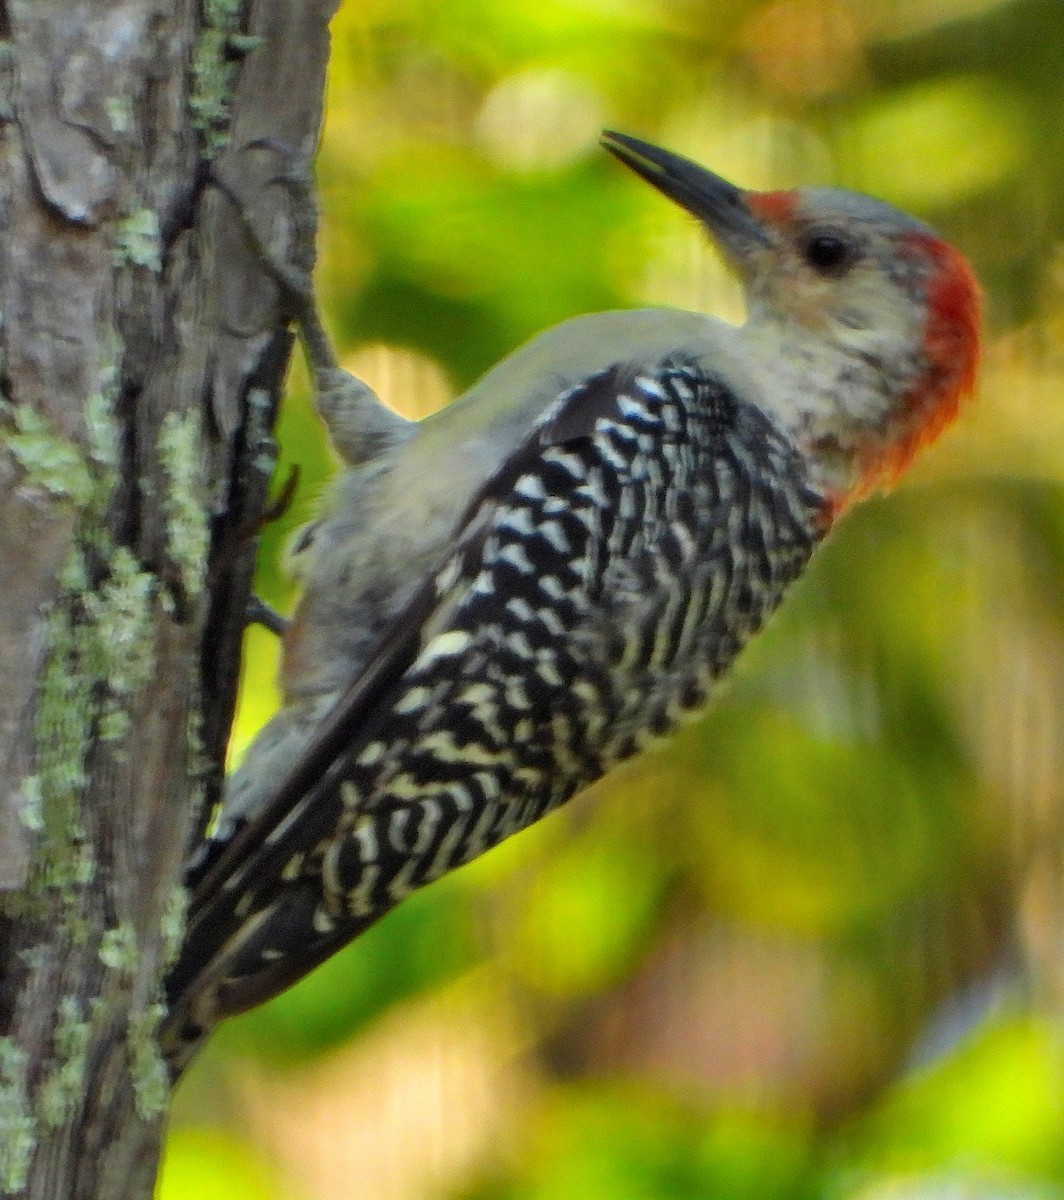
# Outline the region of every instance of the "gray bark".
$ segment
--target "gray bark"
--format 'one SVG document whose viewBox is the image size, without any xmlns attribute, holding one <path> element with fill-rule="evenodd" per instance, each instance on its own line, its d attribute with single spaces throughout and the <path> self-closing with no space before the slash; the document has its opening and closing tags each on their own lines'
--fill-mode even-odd
<svg viewBox="0 0 1064 1200">
<path fill-rule="evenodd" d="M 254 558 L 253 520 L 264 504 L 269 425 L 289 351 L 275 288 L 243 237 L 229 202 L 209 181 L 220 171 L 276 239 L 290 228 L 292 194 L 273 182 L 279 158 L 263 137 L 310 157 L 319 125 L 330 0 L 0 0 L 0 726 L 0 1194 L 46 1200 L 151 1196 L 170 1087 L 154 1042 L 162 976 L 180 938 L 181 869 L 186 843 L 216 788 L 234 699 L 242 620 Z"/>
</svg>

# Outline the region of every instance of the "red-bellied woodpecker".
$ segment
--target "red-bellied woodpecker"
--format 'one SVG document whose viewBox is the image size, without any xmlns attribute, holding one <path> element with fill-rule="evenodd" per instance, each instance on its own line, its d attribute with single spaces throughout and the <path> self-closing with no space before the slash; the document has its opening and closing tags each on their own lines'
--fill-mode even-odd
<svg viewBox="0 0 1064 1200">
<path fill-rule="evenodd" d="M 497 366 L 450 408 L 415 425 L 391 416 L 366 392 L 353 398 L 353 423 L 332 414 L 337 443 L 353 461 L 301 545 L 302 599 L 284 642 L 284 706 L 253 745 L 228 788 L 213 854 L 193 876 L 187 941 L 169 983 L 172 1009 L 166 1041 L 176 1069 L 206 1028 L 285 989 L 409 894 L 554 809 L 706 700 L 747 639 L 760 628 L 834 522 L 853 500 L 898 478 L 918 448 L 943 430 L 972 386 L 978 354 L 978 290 L 964 258 L 926 226 L 884 203 L 837 189 L 746 192 L 684 159 L 624 135 L 604 136 L 613 154 L 699 220 L 743 280 L 749 319 L 738 328 L 702 314 L 665 310 L 611 312 L 577 318 L 540 335 Z M 337 382 L 328 360 L 319 364 L 319 384 Z"/>
</svg>

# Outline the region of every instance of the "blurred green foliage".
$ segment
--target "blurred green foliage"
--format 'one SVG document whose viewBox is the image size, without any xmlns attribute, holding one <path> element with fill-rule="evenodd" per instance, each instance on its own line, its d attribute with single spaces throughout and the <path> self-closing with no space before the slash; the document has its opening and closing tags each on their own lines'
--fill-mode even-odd
<svg viewBox="0 0 1064 1200">
<path fill-rule="evenodd" d="M 158 1200 L 183 1200 L 190 1195 L 205 1200 L 281 1200 L 282 1192 L 265 1163 L 237 1139 L 220 1131 L 190 1126 L 177 1129 L 168 1141 L 165 1166 L 161 1173 L 157 1189 Z"/>
<path fill-rule="evenodd" d="M 183 1086 L 160 1200 L 210 1197 L 220 1177 L 230 1198 L 457 1200 L 946 1200 L 1064 1196 L 1064 1064 L 1060 1044 L 1064 739 L 1064 6 L 1053 0 L 351 0 L 338 12 L 319 176 L 324 209 L 319 277 L 329 320 L 349 364 L 410 415 L 424 415 L 537 330 L 580 311 L 657 302 L 739 317 L 735 288 L 686 221 L 596 149 L 598 129 L 610 125 L 671 146 L 752 187 L 827 182 L 873 192 L 933 222 L 970 255 L 987 289 L 987 359 L 977 404 L 894 497 L 872 500 L 845 521 L 705 719 L 550 819 L 410 901 L 285 997 L 223 1029 Z M 332 464 L 297 368 L 278 431 L 282 465 L 299 462 L 303 485 L 294 509 L 264 540 L 259 587 L 281 607 L 294 598 L 279 566 L 284 539 L 310 512 Z M 252 633 L 234 754 L 275 706 L 276 647 Z"/>
</svg>

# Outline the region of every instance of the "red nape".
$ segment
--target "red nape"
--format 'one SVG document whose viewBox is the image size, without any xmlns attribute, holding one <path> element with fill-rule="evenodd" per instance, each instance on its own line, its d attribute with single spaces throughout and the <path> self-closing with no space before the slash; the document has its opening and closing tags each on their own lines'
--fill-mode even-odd
<svg viewBox="0 0 1064 1200">
<path fill-rule="evenodd" d="M 859 493 L 878 485 L 895 483 L 921 448 L 932 443 L 957 416 L 962 403 L 973 391 L 980 354 L 980 289 L 968 262 L 954 247 L 929 233 L 910 233 L 906 239 L 908 251 L 931 261 L 926 297 L 928 316 L 922 345 L 927 366 L 922 378 L 904 399 L 906 420 L 899 438 L 870 452 L 864 466 Z"/>
<path fill-rule="evenodd" d="M 792 218 L 798 205 L 798 194 L 792 190 L 784 191 L 758 192 L 749 192 L 745 194 L 746 204 L 750 211 L 763 219 L 775 222 L 786 222 Z"/>
</svg>

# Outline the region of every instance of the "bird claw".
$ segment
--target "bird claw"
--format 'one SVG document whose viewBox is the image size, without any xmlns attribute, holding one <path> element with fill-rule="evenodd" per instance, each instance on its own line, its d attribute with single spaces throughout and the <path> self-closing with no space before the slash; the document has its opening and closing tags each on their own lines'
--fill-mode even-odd
<svg viewBox="0 0 1064 1200">
<path fill-rule="evenodd" d="M 280 614 L 257 595 L 253 594 L 249 597 L 245 613 L 245 624 L 257 624 L 262 626 L 279 637 L 284 636 L 291 623 L 289 619 Z"/>
</svg>

